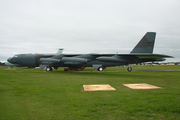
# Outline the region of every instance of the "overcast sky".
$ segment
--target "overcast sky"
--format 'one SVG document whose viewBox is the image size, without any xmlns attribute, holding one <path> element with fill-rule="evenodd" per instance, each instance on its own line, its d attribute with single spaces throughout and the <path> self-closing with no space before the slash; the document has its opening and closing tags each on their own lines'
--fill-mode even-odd
<svg viewBox="0 0 180 120">
<path fill-rule="evenodd" d="M 167 61 L 180 61 L 180 0 L 0 0 L 0 61 L 6 61 L 7 57 L 11 57 L 15 54 L 28 53 L 56 53 L 59 48 L 64 48 L 63 53 L 115 53 L 129 53 L 144 35 L 147 32 L 156 32 L 156 40 L 154 49 L 154 53 L 164 54 L 176 57 Z"/>
</svg>

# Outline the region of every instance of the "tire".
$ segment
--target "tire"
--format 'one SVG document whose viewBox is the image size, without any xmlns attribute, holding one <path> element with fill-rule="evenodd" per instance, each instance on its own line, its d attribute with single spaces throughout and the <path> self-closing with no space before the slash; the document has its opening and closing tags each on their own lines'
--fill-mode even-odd
<svg viewBox="0 0 180 120">
<path fill-rule="evenodd" d="M 53 70 L 52 67 L 46 67 L 46 71 L 48 72 Z"/>
<path fill-rule="evenodd" d="M 50 70 L 50 68 L 48 67 L 46 67 L 46 71 L 49 72 Z"/>
<path fill-rule="evenodd" d="M 127 69 L 128 72 L 131 72 L 132 70 L 131 66 L 130 68 L 129 66 Z"/>
<path fill-rule="evenodd" d="M 103 69 L 104 68 L 100 67 L 99 66 L 98 71 L 103 71 Z"/>
</svg>

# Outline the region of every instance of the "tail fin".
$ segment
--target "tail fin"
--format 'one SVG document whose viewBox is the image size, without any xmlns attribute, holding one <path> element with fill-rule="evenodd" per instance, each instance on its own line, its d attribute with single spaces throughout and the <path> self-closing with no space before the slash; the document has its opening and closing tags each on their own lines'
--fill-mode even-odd
<svg viewBox="0 0 180 120">
<path fill-rule="evenodd" d="M 134 48 L 130 53 L 153 53 L 154 44 L 155 42 L 156 33 L 154 32 L 147 32 L 144 36 Z"/>
<path fill-rule="evenodd" d="M 62 54 L 63 50 L 64 49 L 59 49 L 57 53 L 56 52 L 57 55 Z"/>
</svg>

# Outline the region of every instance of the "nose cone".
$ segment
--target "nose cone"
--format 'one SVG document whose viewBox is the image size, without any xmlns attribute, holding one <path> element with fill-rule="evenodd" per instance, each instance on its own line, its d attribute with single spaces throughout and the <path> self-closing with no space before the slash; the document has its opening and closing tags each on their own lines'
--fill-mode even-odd
<svg viewBox="0 0 180 120">
<path fill-rule="evenodd" d="M 5 62 L 5 65 L 8 66 L 14 66 L 16 65 L 9 63 L 11 62 Z"/>
<path fill-rule="evenodd" d="M 17 63 L 17 58 L 11 57 L 7 59 L 8 62 L 13 64 Z"/>
</svg>

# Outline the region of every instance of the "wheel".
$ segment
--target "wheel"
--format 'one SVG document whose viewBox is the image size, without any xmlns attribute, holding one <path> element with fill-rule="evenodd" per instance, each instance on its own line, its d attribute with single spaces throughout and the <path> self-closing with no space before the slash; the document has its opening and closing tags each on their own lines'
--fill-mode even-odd
<svg viewBox="0 0 180 120">
<path fill-rule="evenodd" d="M 127 69 L 128 72 L 131 72 L 132 70 L 131 66 L 130 68 L 129 66 Z"/>
<path fill-rule="evenodd" d="M 47 72 L 52 71 L 52 67 L 46 67 L 46 70 Z"/>
<path fill-rule="evenodd" d="M 48 67 L 46 67 L 46 71 L 49 72 L 50 70 L 50 68 Z"/>
<path fill-rule="evenodd" d="M 103 69 L 104 68 L 100 67 L 99 66 L 98 71 L 103 71 Z"/>
<path fill-rule="evenodd" d="M 85 68 L 86 67 L 82 67 L 81 70 L 84 70 Z"/>
</svg>

